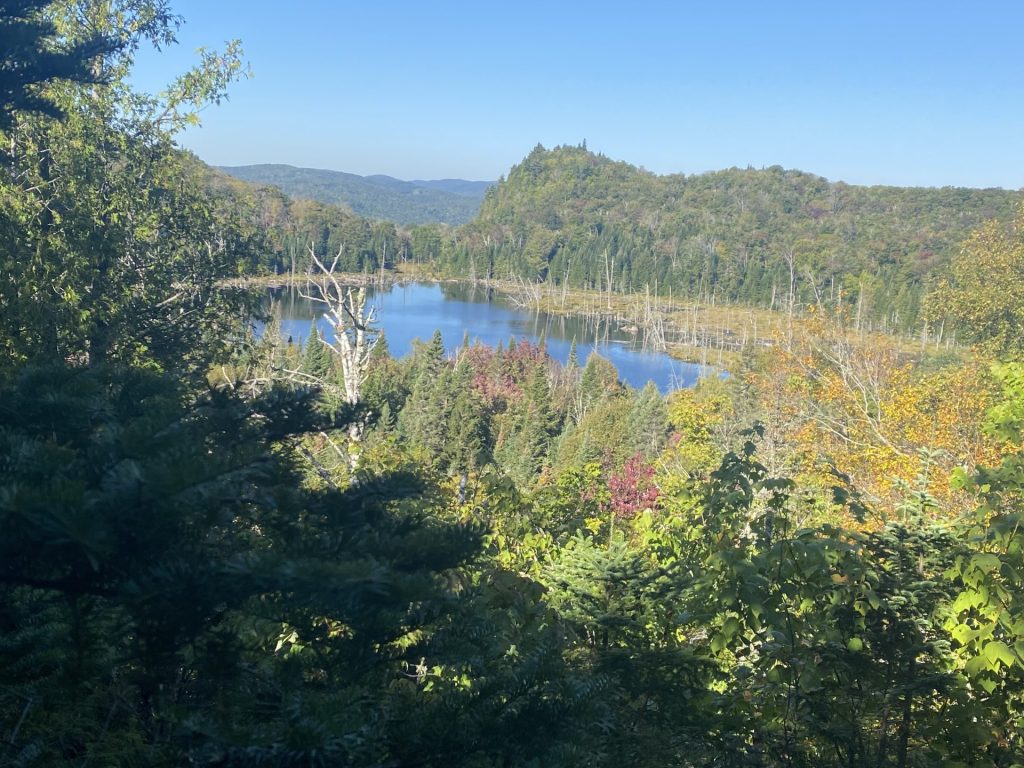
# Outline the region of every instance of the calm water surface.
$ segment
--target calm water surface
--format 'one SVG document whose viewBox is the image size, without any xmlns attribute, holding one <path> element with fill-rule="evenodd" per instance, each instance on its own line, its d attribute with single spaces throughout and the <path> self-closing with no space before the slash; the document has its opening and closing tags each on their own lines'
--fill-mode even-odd
<svg viewBox="0 0 1024 768">
<path fill-rule="evenodd" d="M 465 338 L 491 346 L 525 338 L 536 344 L 543 335 L 549 356 L 565 364 L 574 339 L 577 345 L 577 355 L 582 364 L 593 349 L 613 363 L 625 383 L 638 388 L 652 380 L 663 393 L 675 388 L 693 386 L 701 375 L 710 372 L 702 366 L 673 360 L 669 355 L 642 350 L 640 338 L 623 331 L 615 321 L 597 323 L 581 318 L 530 312 L 513 307 L 499 294 L 484 287 L 458 284 L 410 283 L 394 285 L 381 290 L 368 289 L 369 301 L 378 308 L 378 318 L 392 355 L 402 356 L 411 352 L 413 340 L 427 341 L 438 328 L 450 355 L 461 346 Z M 320 313 L 317 307 L 294 292 L 279 289 L 272 293 L 282 308 L 282 330 L 296 341 L 304 341 L 309 334 L 312 318 Z M 317 322 L 321 332 L 330 339 L 332 329 L 321 317 Z"/>
</svg>

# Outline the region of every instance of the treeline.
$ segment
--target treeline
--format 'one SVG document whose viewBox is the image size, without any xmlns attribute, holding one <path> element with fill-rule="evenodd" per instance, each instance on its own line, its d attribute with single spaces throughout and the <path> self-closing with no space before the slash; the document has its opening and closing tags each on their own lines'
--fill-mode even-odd
<svg viewBox="0 0 1024 768">
<path fill-rule="evenodd" d="M 350 208 L 304 199 L 293 199 L 274 186 L 262 186 L 239 181 L 190 157 L 197 174 L 196 183 L 206 187 L 236 219 L 252 240 L 251 261 L 239 265 L 239 274 L 306 274 L 316 269 L 309 253 L 311 247 L 318 258 L 331 263 L 338 256 L 337 269 L 349 272 L 360 273 L 391 269 L 397 264 L 410 258 L 411 248 L 409 235 L 390 221 L 370 219 L 353 213 Z"/>
<path fill-rule="evenodd" d="M 1022 199 L 1019 193 L 995 189 L 860 187 L 782 168 L 730 170 L 694 175 L 658 176 L 587 151 L 585 147 L 560 146 L 550 151 L 538 146 L 486 195 L 479 217 L 461 228 L 418 233 L 414 255 L 450 273 L 475 277 L 521 278 L 585 289 L 641 292 L 645 290 L 700 301 L 738 302 L 785 310 L 795 304 L 854 308 L 864 324 L 906 330 L 918 323 L 922 296 L 970 230 L 991 217 L 1008 222 Z"/>
</svg>

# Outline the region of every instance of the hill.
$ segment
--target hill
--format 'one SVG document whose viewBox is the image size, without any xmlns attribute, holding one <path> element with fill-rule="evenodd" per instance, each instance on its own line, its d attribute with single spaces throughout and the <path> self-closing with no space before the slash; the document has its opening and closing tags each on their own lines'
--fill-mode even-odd
<svg viewBox="0 0 1024 768">
<path fill-rule="evenodd" d="M 478 218 L 452 232 L 421 233 L 413 240 L 431 245 L 426 257 L 448 273 L 478 276 L 515 277 L 599 290 L 672 292 L 678 296 L 787 308 L 792 304 L 845 304 L 866 320 L 883 327 L 912 328 L 918 321 L 921 299 L 933 277 L 940 273 L 968 233 L 988 218 L 1009 221 L 1024 197 L 1020 192 L 997 189 L 866 187 L 836 182 L 808 173 L 776 167 L 761 169 L 731 169 L 696 175 L 657 175 L 571 145 L 548 150 L 539 145 L 485 196 Z"/>
<path fill-rule="evenodd" d="M 405 181 L 384 175 L 363 176 L 335 171 L 305 168 L 276 164 L 264 164 L 219 168 L 224 172 L 244 181 L 277 187 L 290 196 L 333 205 L 346 205 L 356 213 L 367 218 L 392 221 L 402 225 L 441 223 L 455 225 L 467 222 L 476 215 L 485 191 L 492 183 L 457 179 Z"/>
</svg>

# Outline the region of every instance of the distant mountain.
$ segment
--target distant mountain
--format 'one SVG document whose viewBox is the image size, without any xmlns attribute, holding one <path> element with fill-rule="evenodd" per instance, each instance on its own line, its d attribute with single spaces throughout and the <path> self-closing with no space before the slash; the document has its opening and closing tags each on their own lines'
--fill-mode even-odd
<svg viewBox="0 0 1024 768">
<path fill-rule="evenodd" d="M 414 180 L 408 183 L 469 197 L 481 201 L 488 189 L 496 183 L 489 181 L 468 181 L 460 179 L 442 179 L 440 180 Z"/>
<path fill-rule="evenodd" d="M 361 216 L 392 221 L 401 225 L 436 223 L 456 225 L 470 221 L 477 214 L 486 189 L 494 182 L 451 179 L 406 181 L 383 175 L 363 176 L 337 171 L 303 168 L 280 164 L 263 164 L 220 168 L 225 173 L 245 181 L 277 187 L 291 197 L 309 199 L 333 205 L 345 205 Z"/>
</svg>

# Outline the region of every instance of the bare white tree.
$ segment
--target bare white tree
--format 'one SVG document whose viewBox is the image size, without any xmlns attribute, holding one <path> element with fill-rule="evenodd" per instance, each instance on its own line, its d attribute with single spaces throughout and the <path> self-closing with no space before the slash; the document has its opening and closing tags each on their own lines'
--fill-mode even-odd
<svg viewBox="0 0 1024 768">
<path fill-rule="evenodd" d="M 322 315 L 333 329 L 333 341 L 318 335 L 320 342 L 328 346 L 339 361 L 342 374 L 343 400 L 350 405 L 356 405 L 361 399 L 362 387 L 367 375 L 371 354 L 379 339 L 379 330 L 376 326 L 377 316 L 375 307 L 367 305 L 366 288 L 342 285 L 334 271 L 342 253 L 337 254 L 330 266 L 324 265 L 311 245 L 309 251 L 313 262 L 319 271 L 316 279 L 310 278 L 308 285 L 313 287 L 308 293 L 300 291 L 301 296 L 323 307 Z M 358 451 L 356 447 L 362 438 L 363 424 L 357 420 L 349 426 L 349 437 L 353 445 L 350 454 L 350 462 L 354 470 L 357 463 Z"/>
</svg>

